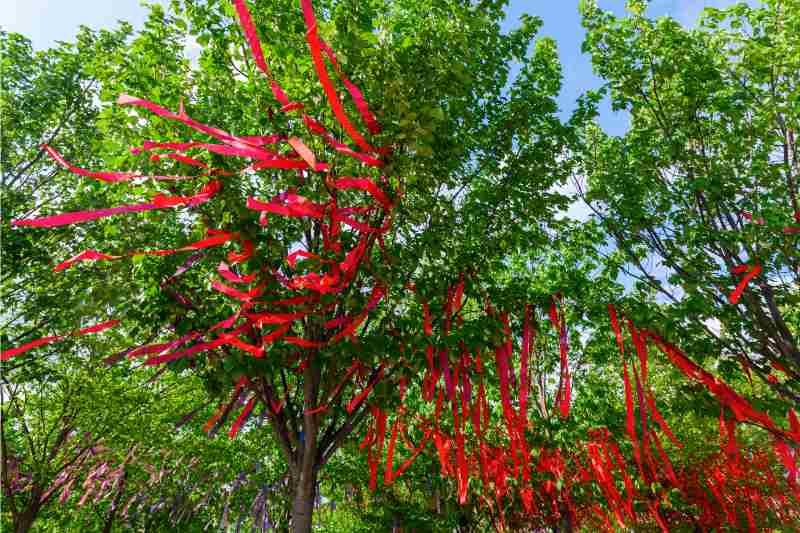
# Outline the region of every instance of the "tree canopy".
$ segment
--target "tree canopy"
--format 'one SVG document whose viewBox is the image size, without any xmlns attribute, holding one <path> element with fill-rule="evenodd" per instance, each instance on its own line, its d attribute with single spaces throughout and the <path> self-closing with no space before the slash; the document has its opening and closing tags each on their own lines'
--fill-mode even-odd
<svg viewBox="0 0 800 533">
<path fill-rule="evenodd" d="M 629 16 L 620 19 L 582 2 L 586 50 L 607 86 L 584 96 L 569 121 L 557 115 L 562 74 L 555 41 L 538 35 L 542 20 L 526 14 L 512 31 L 501 30 L 505 2 L 175 0 L 168 12 L 155 5 L 143 30 L 83 31 L 76 42 L 35 54 L 24 36 L 3 33 L 3 491 L 4 517 L 17 530 L 283 529 L 432 530 L 794 529 L 800 520 L 797 455 L 798 333 L 797 77 L 800 55 L 794 42 L 800 8 L 794 0 L 706 11 L 697 29 L 643 16 L 645 3 L 631 2 Z M 607 136 L 594 120 L 604 91 L 632 117 L 628 133 Z M 593 214 L 583 223 L 562 216 L 572 201 L 584 202 Z M 204 48 L 194 65 L 182 53 L 189 35 Z"/>
</svg>

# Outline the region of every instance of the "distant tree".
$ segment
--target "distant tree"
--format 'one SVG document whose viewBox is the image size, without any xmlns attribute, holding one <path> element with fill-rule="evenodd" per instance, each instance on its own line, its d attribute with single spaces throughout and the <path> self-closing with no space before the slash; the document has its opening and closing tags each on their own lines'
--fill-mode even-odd
<svg viewBox="0 0 800 533">
<path fill-rule="evenodd" d="M 786 399 L 800 406 L 800 305 L 800 267 L 797 243 L 800 233 L 798 128 L 800 124 L 800 53 L 795 36 L 800 28 L 800 4 L 795 0 L 770 0 L 755 8 L 742 3 L 724 10 L 706 9 L 697 29 L 686 29 L 670 18 L 648 19 L 643 15 L 645 2 L 632 2 L 631 15 L 620 19 L 598 9 L 594 2 L 583 3 L 584 25 L 588 31 L 584 49 L 591 54 L 596 72 L 606 80 L 614 108 L 630 112 L 630 130 L 622 137 L 612 137 L 591 126 L 584 133 L 579 155 L 584 198 L 615 245 L 608 265 L 637 279 L 637 294 L 654 294 L 662 304 L 651 318 L 663 329 L 694 343 L 690 353 L 721 355 L 720 366 L 728 377 L 739 371 L 753 374 Z"/>
</svg>

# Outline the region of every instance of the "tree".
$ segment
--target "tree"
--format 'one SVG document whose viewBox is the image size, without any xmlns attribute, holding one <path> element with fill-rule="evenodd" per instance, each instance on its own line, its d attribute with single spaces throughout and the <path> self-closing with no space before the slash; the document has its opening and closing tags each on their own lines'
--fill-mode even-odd
<svg viewBox="0 0 800 533">
<path fill-rule="evenodd" d="M 253 504 L 269 485 L 272 497 L 286 498 L 274 485 L 285 476 L 285 465 L 269 440 L 257 431 L 248 431 L 238 438 L 211 438 L 201 429 L 210 410 L 201 382 L 191 375 L 178 376 L 145 368 L 132 369 L 119 365 L 108 368 L 97 368 L 92 358 L 77 357 L 64 350 L 58 360 L 32 376 L 25 368 L 6 374 L 2 412 L 3 509 L 16 531 L 28 531 L 35 523 L 38 530 L 111 532 L 120 523 L 139 524 L 151 531 L 172 529 L 176 526 L 199 531 L 209 524 L 255 522 L 264 509 Z M 100 340 L 78 347 L 81 352 L 103 349 L 107 344 Z M 212 437 L 219 432 L 219 426 L 211 431 Z"/>
<path fill-rule="evenodd" d="M 586 128 L 578 155 L 585 180 L 584 198 L 616 246 L 608 263 L 616 269 L 622 268 L 637 280 L 637 293 L 651 292 L 662 302 L 652 319 L 693 341 L 691 352 L 721 354 L 724 373 L 730 377 L 741 362 L 743 372 L 753 372 L 778 394 L 798 405 L 799 397 L 798 305 L 800 268 L 797 261 L 798 207 L 797 177 L 800 167 L 796 144 L 798 121 L 797 92 L 800 55 L 794 37 L 800 22 L 798 4 L 793 1 L 769 1 L 756 8 L 741 4 L 725 10 L 707 9 L 696 30 L 683 28 L 671 18 L 651 20 L 642 15 L 645 3 L 634 3 L 631 16 L 619 19 L 598 10 L 592 2 L 584 3 L 584 24 L 588 31 L 584 49 L 592 55 L 595 71 L 607 81 L 614 107 L 631 113 L 631 129 L 622 137 L 610 137 L 593 127 Z"/>
<path fill-rule="evenodd" d="M 259 243 L 253 258 L 241 258 L 243 270 L 261 276 L 258 290 L 296 298 L 299 292 L 282 287 L 277 279 L 265 276 L 294 243 L 301 243 L 314 262 L 342 261 L 343 277 L 352 276 L 333 300 L 309 281 L 304 296 L 315 305 L 315 313 L 296 309 L 295 335 L 268 346 L 270 336 L 253 329 L 244 331 L 245 341 L 227 334 L 226 358 L 212 354 L 189 361 L 172 352 L 175 368 L 196 367 L 218 391 L 238 382 L 234 396 L 220 406 L 224 418 L 244 391 L 264 405 L 290 467 L 294 497 L 291 526 L 297 531 L 308 531 L 318 471 L 370 411 L 365 401 L 348 402 L 342 393 L 355 372 L 368 388 L 376 387 L 371 403 L 392 395 L 389 383 L 414 370 L 415 362 L 386 356 L 401 346 L 396 331 L 421 320 L 394 313 L 414 304 L 415 296 L 404 289 L 410 272 L 421 282 L 439 270 L 435 260 L 425 260 L 420 253 L 434 256 L 449 230 L 445 225 L 466 189 L 489 190 L 493 179 L 480 166 L 502 169 L 506 154 L 494 150 L 498 136 L 510 149 L 518 132 L 528 131 L 556 111 L 551 99 L 559 87 L 552 46 L 545 41 L 530 58 L 524 54 L 539 22 L 526 18 L 521 29 L 507 36 L 499 33 L 500 5 L 488 4 L 479 8 L 434 2 L 423 4 L 415 2 L 390 5 L 372 4 L 318 6 L 319 31 L 334 47 L 345 50 L 348 70 L 364 72 L 364 92 L 388 102 L 377 116 L 387 126 L 382 137 L 395 143 L 378 164 L 391 180 L 365 189 L 382 204 L 385 224 L 399 200 L 392 191 L 398 184 L 406 198 L 392 230 L 379 237 L 366 220 L 342 219 L 346 228 L 330 247 L 322 244 L 325 222 L 315 218 L 309 226 L 274 219 L 264 226 L 242 209 L 244 193 L 268 196 L 288 186 L 304 186 L 309 199 L 328 196 L 341 203 L 358 198 L 346 189 L 359 188 L 365 182 L 333 184 L 342 191 L 332 195 L 325 182 L 286 173 L 254 184 L 240 166 L 208 158 L 222 172 L 236 171 L 241 178 L 231 177 L 214 205 L 192 210 L 199 215 L 196 224 L 176 223 L 189 237 L 196 226 L 237 234 L 247 250 L 247 241 Z M 205 27 L 213 31 L 213 40 L 199 61 L 203 69 L 196 102 L 202 104 L 218 86 L 220 69 L 224 68 L 226 105 L 236 98 L 250 103 L 250 93 L 274 106 L 263 91 L 264 79 L 245 54 L 230 46 L 235 26 L 230 5 L 190 2 L 185 9 L 191 21 L 200 23 L 198 42 L 206 42 Z M 300 15 L 295 9 L 265 7 L 256 11 L 286 37 L 269 67 L 288 92 L 309 95 L 306 73 L 311 67 L 297 23 L 284 14 Z M 253 116 L 250 106 L 204 105 L 197 109 L 193 98 L 183 105 L 195 116 L 231 127 L 257 134 L 264 126 L 289 138 L 304 127 L 287 112 Z M 230 302 L 208 295 L 180 317 L 178 334 L 205 331 L 230 313 Z M 515 158 L 528 158 L 530 167 L 554 166 L 560 148 L 556 139 L 536 143 L 520 142 Z M 329 342 L 343 336 L 342 322 L 354 334 L 357 323 L 349 315 L 385 296 L 388 301 L 363 327 L 358 344 Z M 511 57 L 523 63 L 523 73 L 509 97 L 502 97 Z M 203 269 L 218 252 L 213 248 L 206 259 L 179 280 L 184 288 L 188 282 L 205 286 Z M 291 144 L 305 162 L 309 162 L 308 145 L 322 159 L 324 138 L 312 140 Z M 325 103 L 304 97 L 305 113 L 325 122 Z M 341 176 L 360 171 L 349 158 L 329 159 Z M 545 178 L 524 192 L 531 199 L 553 182 Z M 268 324 L 274 312 L 265 307 L 252 325 Z M 442 189 L 456 189 L 449 207 L 439 201 Z M 507 117 L 504 129 L 486 125 L 494 115 Z M 522 174 L 508 175 L 507 190 L 521 186 Z M 231 86 L 230 76 L 234 68 L 247 78 Z M 499 217 L 506 202 L 492 197 Z M 422 63 L 423 59 L 434 67 L 422 70 L 408 68 Z M 285 360 L 301 364 L 295 374 Z M 372 286 L 372 302 L 361 289 Z M 270 350 L 263 360 L 250 354 Z M 541 90 L 534 97 L 523 85 Z M 117 313 L 126 311 L 125 304 L 114 306 Z M 421 17 L 431 11 L 444 16 Z M 231 270 L 233 280 L 244 276 Z M 132 327 L 136 316 L 127 315 Z M 377 46 L 363 47 L 364 40 Z"/>
<path fill-rule="evenodd" d="M 97 96 L 102 59 L 120 50 L 131 31 L 130 26 L 124 26 L 117 31 L 95 34 L 85 30 L 79 34 L 77 42 L 34 54 L 29 41 L 19 34 L 0 33 L 4 77 L 2 81 L 2 135 L 3 253 L 2 296 L 3 300 L 2 325 L 4 344 L 19 344 L 48 332 L 61 332 L 77 329 L 74 313 L 87 307 L 85 290 L 76 290 L 74 283 L 52 274 L 51 259 L 41 252 L 46 248 L 56 251 L 65 237 L 55 233 L 35 237 L 11 231 L 8 222 L 13 218 L 28 216 L 53 203 L 69 208 L 86 201 L 87 194 L 75 194 L 74 180 L 66 179 L 40 145 L 44 143 L 58 143 L 68 157 L 78 153 L 91 153 L 101 134 L 97 127 L 98 107 L 92 100 Z M 89 292 L 97 304 L 108 297 L 108 291 L 98 287 Z"/>
<path fill-rule="evenodd" d="M 99 374 L 70 357 L 62 355 L 62 362 L 35 374 L 21 371 L 4 375 L 2 433 L 3 495 L 4 507 L 10 512 L 15 532 L 26 532 L 51 503 L 59 499 L 59 494 L 65 493 L 90 470 L 110 462 L 113 443 L 121 444 L 123 457 L 144 436 L 136 430 L 153 431 L 153 427 L 145 423 L 137 408 L 149 408 L 149 420 L 158 420 L 161 414 L 153 409 L 163 399 L 160 390 L 153 390 L 119 372 Z"/>
</svg>

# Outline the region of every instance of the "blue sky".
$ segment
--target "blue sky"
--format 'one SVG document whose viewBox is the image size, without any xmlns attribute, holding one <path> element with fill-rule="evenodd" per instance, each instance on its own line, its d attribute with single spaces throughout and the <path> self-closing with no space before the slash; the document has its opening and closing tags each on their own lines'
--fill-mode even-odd
<svg viewBox="0 0 800 533">
<path fill-rule="evenodd" d="M 6 2 L 0 20 L 0 24 L 5 30 L 19 32 L 30 38 L 37 49 L 42 49 L 52 46 L 57 40 L 72 40 L 81 24 L 94 28 L 113 27 L 119 19 L 128 20 L 138 29 L 146 19 L 146 9 L 140 4 L 140 0 L 11 0 Z M 590 59 L 580 52 L 583 34 L 577 9 L 578 0 L 512 0 L 508 13 L 508 23 L 512 25 L 523 11 L 542 17 L 544 23 L 542 34 L 554 37 L 558 45 L 564 70 L 564 86 L 559 102 L 564 118 L 573 109 L 576 98 L 585 90 L 600 87 L 601 81 L 592 74 Z M 670 15 L 685 24 L 692 24 L 704 6 L 723 7 L 733 4 L 734 0 L 653 0 L 648 13 L 653 16 Z M 627 118 L 623 113 L 613 113 L 606 104 L 601 111 L 601 124 L 610 134 L 621 134 L 626 130 Z M 624 14 L 624 0 L 600 0 L 601 7 L 619 14 Z M 151 3 L 168 4 L 168 0 L 157 0 Z"/>
</svg>

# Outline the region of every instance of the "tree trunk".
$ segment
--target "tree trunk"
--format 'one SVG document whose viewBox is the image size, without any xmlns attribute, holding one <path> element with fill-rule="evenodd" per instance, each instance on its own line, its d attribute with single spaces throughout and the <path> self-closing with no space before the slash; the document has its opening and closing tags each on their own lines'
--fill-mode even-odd
<svg viewBox="0 0 800 533">
<path fill-rule="evenodd" d="M 112 502 L 105 521 L 102 533 L 111 533 L 114 521 L 115 522 L 117 510 L 122 498 L 124 492 L 125 484 L 127 477 L 127 471 L 124 471 L 114 498 Z"/>
<path fill-rule="evenodd" d="M 560 532 L 563 533 L 573 533 L 574 529 L 574 520 L 571 512 L 566 505 L 560 505 L 561 518 L 562 516 Z"/>
<path fill-rule="evenodd" d="M 31 528 L 38 514 L 38 506 L 33 503 L 22 512 L 14 516 L 14 529 L 15 533 L 27 533 Z"/>
<path fill-rule="evenodd" d="M 312 363 L 304 370 L 303 381 L 303 401 L 302 430 L 299 436 L 298 450 L 292 471 L 291 481 L 293 485 L 292 504 L 292 533 L 311 533 L 318 470 L 321 465 L 318 450 L 319 426 L 317 415 L 307 412 L 316 406 L 321 375 L 319 366 Z M 307 336 L 313 339 L 318 337 L 313 331 Z"/>
<path fill-rule="evenodd" d="M 316 483 L 316 469 L 313 468 L 308 470 L 304 469 L 299 470 L 297 478 L 293 480 L 294 485 L 292 501 L 292 511 L 291 518 L 292 522 L 291 529 L 292 533 L 309 533 L 312 529 L 312 523 L 314 506 Z"/>
</svg>

